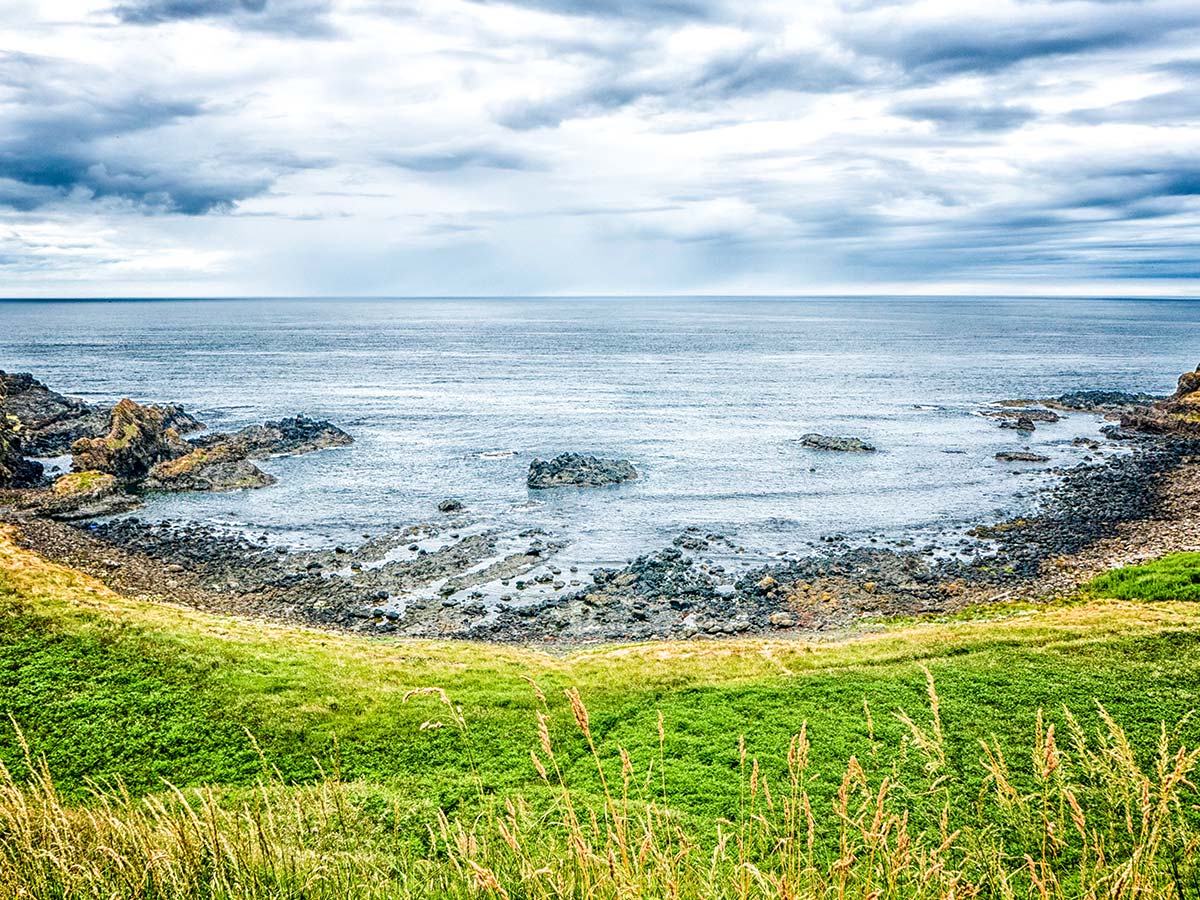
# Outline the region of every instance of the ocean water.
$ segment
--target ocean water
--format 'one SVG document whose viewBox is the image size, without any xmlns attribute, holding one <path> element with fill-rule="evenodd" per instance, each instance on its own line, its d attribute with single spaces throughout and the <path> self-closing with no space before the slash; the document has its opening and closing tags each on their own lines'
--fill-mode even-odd
<svg viewBox="0 0 1200 900">
<path fill-rule="evenodd" d="M 1170 393 L 1177 375 L 1200 360 L 1200 303 L 1181 301 L 990 299 L 485 299 L 0 302 L 0 369 L 33 372 L 52 387 L 88 399 L 132 398 L 182 403 L 217 431 L 297 413 L 333 420 L 356 437 L 352 447 L 261 463 L 280 483 L 262 491 L 153 498 L 139 516 L 197 519 L 266 534 L 278 542 L 309 547 L 348 542 L 401 525 L 438 520 L 437 501 L 453 496 L 466 502 L 475 528 L 541 529 L 569 544 L 561 559 L 585 565 L 611 564 L 666 545 L 688 525 L 726 534 L 752 557 L 801 548 L 827 535 L 906 537 L 953 529 L 981 516 L 1027 509 L 1043 470 L 996 462 L 996 451 L 1030 446 L 1065 464 L 1081 459 L 1074 437 L 1098 434 L 1098 418 L 1077 413 L 1026 438 L 976 414 L 990 401 L 1100 387 Z M 528 491 L 524 477 L 531 459 L 570 450 L 630 458 L 644 475 L 635 482 L 603 489 Z M 813 452 L 797 444 L 809 431 L 865 437 L 880 449 L 869 455 Z"/>
</svg>

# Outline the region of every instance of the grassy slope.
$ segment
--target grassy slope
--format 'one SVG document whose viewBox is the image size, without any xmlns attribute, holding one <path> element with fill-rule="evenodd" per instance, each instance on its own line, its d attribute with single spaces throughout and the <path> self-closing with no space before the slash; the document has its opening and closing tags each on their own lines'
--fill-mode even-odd
<svg viewBox="0 0 1200 900">
<path fill-rule="evenodd" d="M 446 716 L 428 697 L 402 703 L 406 690 L 440 684 L 462 705 L 480 773 L 488 789 L 537 792 L 528 753 L 534 738 L 534 699 L 523 677 L 535 678 L 551 700 L 556 738 L 569 759 L 568 778 L 586 790 L 596 782 L 561 691 L 578 686 L 589 706 L 593 728 L 608 748 L 619 742 L 643 768 L 659 749 L 654 710 L 661 710 L 667 728 L 668 792 L 676 806 L 705 820 L 732 811 L 738 792 L 736 735 L 744 733 L 751 754 L 778 760 L 803 721 L 809 720 L 816 766 L 836 778 L 851 753 L 867 760 L 873 751 L 862 707 L 871 707 L 877 741 L 895 743 L 903 729 L 891 714 L 900 707 L 918 712 L 926 705 L 919 663 L 928 665 L 938 682 L 952 765 L 969 779 L 980 777 L 977 739 L 994 733 L 1007 748 L 1029 747 L 1037 708 L 1055 715 L 1065 703 L 1088 720 L 1098 698 L 1142 747 L 1151 747 L 1160 721 L 1174 722 L 1200 704 L 1200 608 L 1188 603 L 1093 602 L 986 621 L 914 626 L 827 645 L 761 640 L 646 645 L 579 651 L 563 659 L 523 649 L 453 643 L 366 640 L 237 620 L 120 597 L 78 572 L 51 565 L 12 544 L 11 532 L 0 528 L 0 711 L 11 714 L 65 789 L 79 791 L 88 778 L 122 777 L 136 791 L 157 791 L 161 776 L 182 784 L 251 782 L 261 767 L 243 728 L 251 730 L 286 778 L 308 778 L 336 753 L 345 776 L 386 784 L 389 796 L 408 796 L 414 807 L 451 806 L 474 791 L 461 735 L 451 727 L 421 731 L 421 722 Z M 18 766 L 21 756 L 14 735 L 0 735 L 0 760 Z M 1200 727 L 1189 724 L 1183 737 L 1196 744 Z"/>
<path fill-rule="evenodd" d="M 1128 600 L 1165 600 L 1200 601 L 1200 553 L 1190 552 L 1173 554 L 1145 564 L 1123 568 L 1107 574 L 1093 581 L 1087 588 L 1095 596 Z"/>
</svg>

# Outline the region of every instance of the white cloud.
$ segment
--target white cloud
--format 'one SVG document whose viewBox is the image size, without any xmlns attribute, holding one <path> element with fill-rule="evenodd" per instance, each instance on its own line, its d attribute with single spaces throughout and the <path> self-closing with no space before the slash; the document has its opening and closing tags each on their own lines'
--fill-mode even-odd
<svg viewBox="0 0 1200 900">
<path fill-rule="evenodd" d="M 1200 81 L 1200 12 L 1190 0 L 999 2 L 981 17 L 951 2 L 839 3 L 562 0 L 401 4 L 346 0 L 6 3 L 0 22 L 0 194 L 0 272 L 7 293 L 529 293 L 747 290 L 772 292 L 966 287 L 1067 289 L 1106 284 L 1153 292 L 1190 291 L 1200 268 L 1200 104 L 1185 103 Z"/>
</svg>

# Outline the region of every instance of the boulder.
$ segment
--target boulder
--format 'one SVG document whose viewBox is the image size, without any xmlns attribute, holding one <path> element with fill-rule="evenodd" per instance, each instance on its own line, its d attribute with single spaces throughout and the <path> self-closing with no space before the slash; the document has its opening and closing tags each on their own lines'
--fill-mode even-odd
<svg viewBox="0 0 1200 900">
<path fill-rule="evenodd" d="M 809 433 L 799 438 L 799 443 L 805 448 L 817 450 L 844 452 L 874 452 L 876 448 L 858 437 L 830 436 L 814 433 Z"/>
<path fill-rule="evenodd" d="M 544 489 L 563 486 L 575 486 L 588 487 L 614 484 L 636 479 L 639 473 L 628 460 L 605 459 L 573 453 L 564 453 L 548 461 L 534 459 L 530 466 L 526 483 L 530 489 Z"/>
<path fill-rule="evenodd" d="M 111 410 L 109 431 L 105 437 L 79 439 L 72 444 L 72 468 L 75 472 L 94 471 L 111 474 L 124 483 L 132 483 L 143 479 L 156 464 L 185 455 L 193 449 L 168 423 L 171 414 L 163 408 L 140 405 L 129 399 L 123 399 Z"/>
<path fill-rule="evenodd" d="M 264 487 L 275 483 L 276 479 L 258 468 L 255 464 L 239 453 L 236 447 L 219 445 L 215 447 L 200 447 L 182 456 L 161 461 L 152 467 L 143 483 L 145 490 L 170 492 L 193 491 L 220 492 Z"/>
<path fill-rule="evenodd" d="M 462 501 L 453 498 L 449 498 L 440 502 L 437 507 L 439 511 L 445 514 L 449 514 L 463 511 L 466 508 Z"/>
<path fill-rule="evenodd" d="M 328 421 L 316 420 L 303 416 L 298 416 L 258 425 L 249 426 L 231 435 L 215 435 L 195 441 L 197 446 L 207 448 L 225 447 L 236 456 L 251 459 L 260 459 L 278 456 L 300 454 L 328 448 L 348 445 L 354 441 L 351 436 Z"/>
<path fill-rule="evenodd" d="M 795 618 L 791 613 L 784 611 L 779 611 L 771 614 L 768 621 L 771 626 L 778 629 L 791 628 L 796 624 Z"/>
<path fill-rule="evenodd" d="M 986 417 L 1004 420 L 1027 420 L 1034 422 L 1054 423 L 1060 421 L 1061 415 L 1051 410 L 1042 408 L 1012 407 L 982 410 L 982 414 Z"/>
</svg>

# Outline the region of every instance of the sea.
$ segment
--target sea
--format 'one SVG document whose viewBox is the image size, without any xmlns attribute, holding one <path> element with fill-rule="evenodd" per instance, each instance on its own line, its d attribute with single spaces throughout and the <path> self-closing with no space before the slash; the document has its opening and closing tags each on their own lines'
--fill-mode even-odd
<svg viewBox="0 0 1200 900">
<path fill-rule="evenodd" d="M 614 565 L 667 546 L 687 528 L 724 535 L 748 560 L 801 550 L 827 540 L 915 542 L 965 529 L 974 521 L 1030 511 L 1051 467 L 1078 464 L 1088 452 L 1073 441 L 1100 435 L 1101 419 L 1078 412 L 1025 436 L 979 414 L 995 401 L 1101 388 L 1169 394 L 1179 374 L 1200 362 L 1200 302 L 1181 300 L 990 298 L 810 298 L 633 297 L 613 298 L 111 300 L 0 303 L 0 369 L 31 372 L 56 390 L 90 400 L 133 399 L 183 404 L 215 432 L 300 413 L 330 420 L 354 435 L 353 446 L 260 463 L 279 483 L 253 492 L 149 496 L 142 519 L 194 520 L 305 548 L 354 543 L 408 525 L 442 520 L 437 503 L 453 497 L 467 505 L 462 527 L 544 535 L 567 546 L 558 559 L 588 567 Z M 642 477 L 606 488 L 530 491 L 524 481 L 531 461 L 567 451 L 630 459 Z M 812 451 L 798 442 L 808 432 L 861 437 L 879 449 L 870 455 Z M 999 462 L 995 453 L 1028 448 L 1052 458 L 1046 467 Z"/>
</svg>

